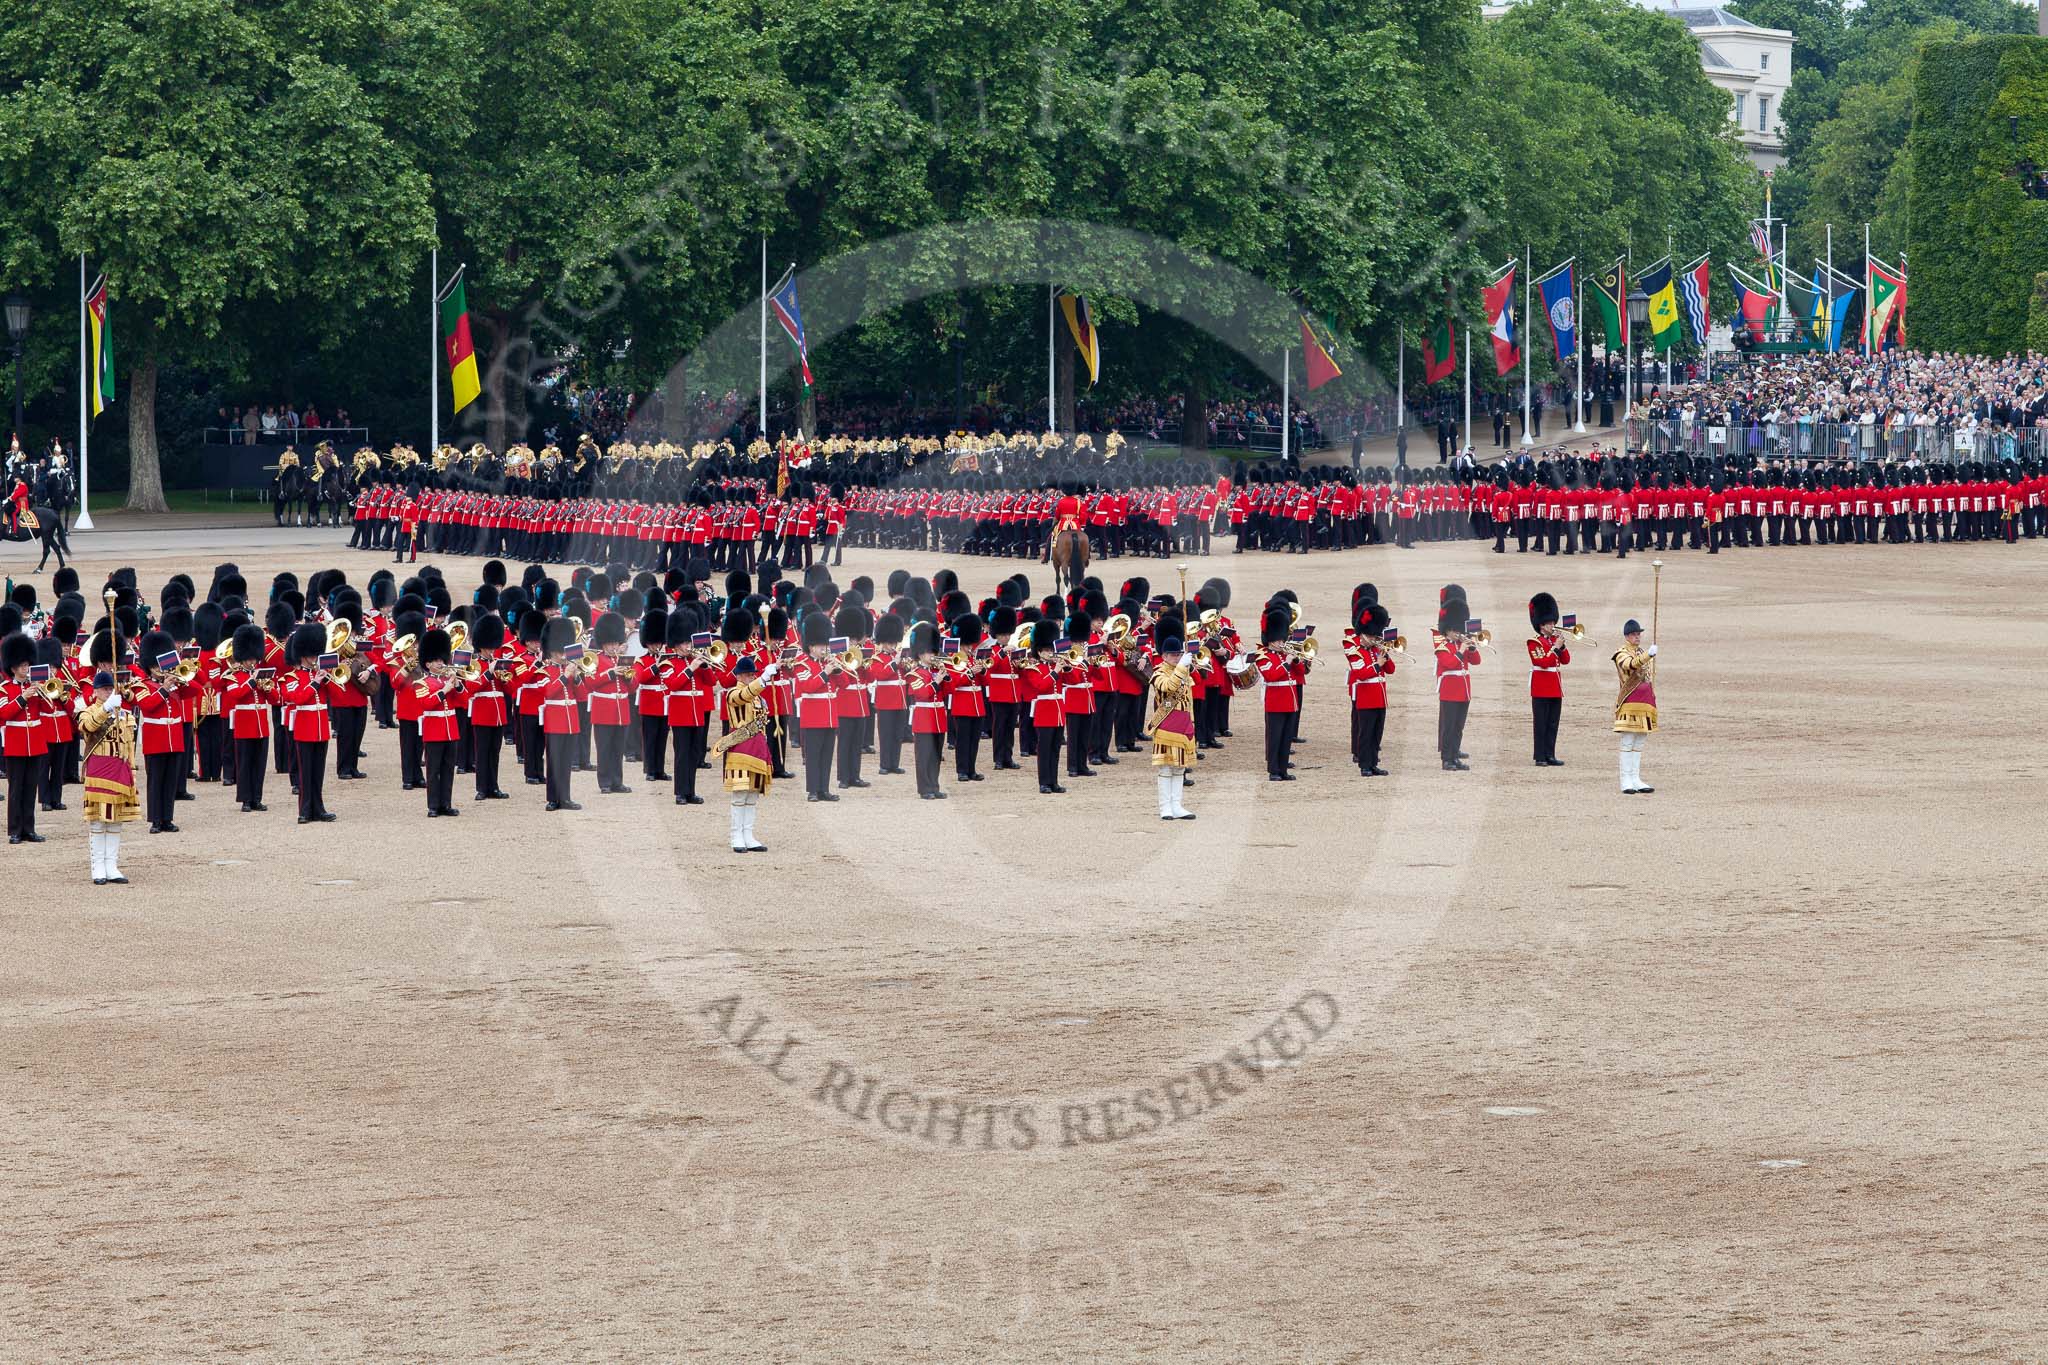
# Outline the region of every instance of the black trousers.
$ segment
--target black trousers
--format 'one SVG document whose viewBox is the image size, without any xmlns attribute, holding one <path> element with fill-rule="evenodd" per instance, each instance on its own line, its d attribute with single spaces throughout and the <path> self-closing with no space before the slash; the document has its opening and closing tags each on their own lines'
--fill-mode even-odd
<svg viewBox="0 0 2048 1365">
<path fill-rule="evenodd" d="M 594 724 L 592 728 L 592 740 L 595 758 L 596 778 L 600 792 L 608 792 L 625 787 L 623 773 L 627 726 Z"/>
<path fill-rule="evenodd" d="M 1034 727 L 1030 731 L 1034 733 L 1039 786 L 1043 788 L 1059 787 L 1059 762 L 1062 739 L 1062 731 L 1058 726 Z"/>
<path fill-rule="evenodd" d="M 884 773 L 899 771 L 901 766 L 901 750 L 907 730 L 907 710 L 881 710 L 875 713 L 878 760 L 879 769 Z"/>
<path fill-rule="evenodd" d="M 801 731 L 801 745 L 805 769 L 804 778 L 807 797 L 819 798 L 829 794 L 832 776 L 834 747 L 837 734 L 836 727 L 806 726 Z"/>
<path fill-rule="evenodd" d="M 147 820 L 151 825 L 174 824 L 175 795 L 184 760 L 183 753 L 165 753 L 145 756 L 144 763 L 146 783 L 145 803 Z"/>
<path fill-rule="evenodd" d="M 939 780 L 941 768 L 944 736 L 936 733 L 919 733 L 914 736 L 914 758 L 916 787 L 920 795 L 936 793 L 940 790 Z"/>
<path fill-rule="evenodd" d="M 380 686 L 371 698 L 371 708 L 374 712 L 381 728 L 389 728 L 393 725 L 394 703 L 394 696 L 392 688 L 388 686 Z"/>
<path fill-rule="evenodd" d="M 700 762 L 706 753 L 708 738 L 708 724 L 672 727 L 670 731 L 674 751 L 673 758 L 674 765 L 673 786 L 674 796 L 686 798 L 697 795 L 697 774 Z"/>
<path fill-rule="evenodd" d="M 518 717 L 519 735 L 519 745 L 523 761 L 524 776 L 529 782 L 538 783 L 545 781 L 545 766 L 546 746 L 539 715 L 522 715 Z"/>
<path fill-rule="evenodd" d="M 176 787 L 179 799 L 193 799 L 190 782 L 193 772 L 196 747 L 195 727 L 190 721 L 181 724 L 183 746 L 177 770 Z"/>
<path fill-rule="evenodd" d="M 1462 738 L 1470 702 L 1440 700 L 1439 719 L 1439 746 L 1441 759 L 1445 762 L 1455 762 L 1462 749 Z"/>
<path fill-rule="evenodd" d="M 540 746 L 543 750 L 547 801 L 550 805 L 568 805 L 571 801 L 571 782 L 577 754 L 578 735 L 546 733 Z"/>
<path fill-rule="evenodd" d="M 296 760 L 296 746 L 289 729 L 283 722 L 281 708 L 273 706 L 271 710 L 271 726 L 274 755 L 274 769 L 280 775 L 293 773 Z"/>
<path fill-rule="evenodd" d="M 1087 766 L 1088 749 L 1092 726 L 1092 715 L 1085 713 L 1071 713 L 1066 716 L 1066 729 L 1067 751 L 1066 769 L 1069 776 L 1085 775 L 1089 770 Z M 1041 745 L 1044 739 L 1041 735 Z"/>
<path fill-rule="evenodd" d="M 1385 726 L 1386 711 L 1384 707 L 1366 709 L 1354 708 L 1352 712 L 1352 756 L 1362 771 L 1377 768 Z"/>
<path fill-rule="evenodd" d="M 257 806 L 262 803 L 265 774 L 266 738 L 233 739 L 234 763 L 238 803 Z"/>
<path fill-rule="evenodd" d="M 298 798 L 299 814 L 302 819 L 312 819 L 326 813 L 324 802 L 324 778 L 329 741 L 323 740 L 317 742 L 294 741 L 293 745 L 298 776 Z"/>
<path fill-rule="evenodd" d="M 422 767 L 422 748 L 418 721 L 400 720 L 399 725 L 399 749 L 401 780 L 406 787 L 416 787 L 425 782 Z"/>
<path fill-rule="evenodd" d="M 1289 747 L 1291 735 L 1292 713 L 1267 711 L 1265 715 L 1265 743 L 1266 761 L 1269 778 L 1285 776 L 1289 762 Z"/>
<path fill-rule="evenodd" d="M 976 774 L 981 736 L 982 718 L 978 716 L 954 716 L 949 719 L 950 739 L 954 749 L 956 776 L 964 781 Z"/>
<path fill-rule="evenodd" d="M 668 728 L 665 715 L 644 715 L 640 716 L 641 730 L 641 745 L 645 778 L 650 782 L 667 780 L 668 775 L 664 770 L 668 743 L 667 734 Z"/>
<path fill-rule="evenodd" d="M 333 735 L 336 751 L 336 770 L 338 774 L 359 774 L 363 740 L 367 727 L 369 711 L 367 707 L 338 707 L 331 710 Z"/>
<path fill-rule="evenodd" d="M 49 806 L 62 804 L 63 788 L 66 782 L 67 767 L 76 751 L 78 742 L 75 738 L 61 744 L 53 745 L 39 763 L 38 776 L 40 803 Z"/>
<path fill-rule="evenodd" d="M 475 789 L 479 799 L 499 789 L 498 778 L 503 742 L 504 727 L 471 724 L 472 767 L 475 775 Z"/>
<path fill-rule="evenodd" d="M 1090 760 L 1100 763 L 1108 754 L 1113 727 L 1114 716 L 1119 700 L 1114 693 L 1097 691 L 1094 695 L 1094 710 L 1090 732 Z"/>
<path fill-rule="evenodd" d="M 837 756 L 838 782 L 841 787 L 848 787 L 861 778 L 861 763 L 866 717 L 841 717 L 837 721 Z"/>
<path fill-rule="evenodd" d="M 195 733 L 197 756 L 197 775 L 202 782 L 211 782 L 220 780 L 223 766 L 223 737 L 225 733 L 225 718 L 217 714 L 202 717 L 196 722 Z"/>
<path fill-rule="evenodd" d="M 1555 749 L 1562 709 L 1562 697 L 1532 697 L 1534 740 L 1533 758 L 1540 763 L 1556 759 Z"/>
<path fill-rule="evenodd" d="M 1020 704 L 1013 702 L 990 702 L 990 731 L 993 762 L 998 769 L 1005 768 L 1013 762 L 1013 748 L 1018 726 Z"/>
<path fill-rule="evenodd" d="M 6 761 L 7 785 L 7 830 L 10 838 L 22 837 L 35 832 L 36 794 L 43 757 L 7 756 Z"/>
<path fill-rule="evenodd" d="M 452 796 L 457 740 L 423 742 L 423 754 L 427 807 L 430 812 L 452 810 Z"/>
</svg>

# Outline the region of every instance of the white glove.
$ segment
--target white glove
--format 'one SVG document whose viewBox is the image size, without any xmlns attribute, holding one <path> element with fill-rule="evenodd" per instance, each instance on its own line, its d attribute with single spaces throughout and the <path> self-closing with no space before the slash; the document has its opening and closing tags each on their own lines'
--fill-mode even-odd
<svg viewBox="0 0 2048 1365">
<path fill-rule="evenodd" d="M 1659 651 L 1659 646 L 1654 643 L 1648 647 L 1647 653 L 1651 657 L 1656 657 Z"/>
<path fill-rule="evenodd" d="M 120 692 L 116 691 L 111 693 L 102 705 L 107 711 L 119 711 L 122 707 L 124 698 Z"/>
<path fill-rule="evenodd" d="M 1183 653 L 1179 660 L 1179 666 L 1194 671 L 1198 661 L 1197 656 L 1193 651 Z"/>
<path fill-rule="evenodd" d="M 760 671 L 760 678 L 764 681 L 772 680 L 781 668 L 780 661 L 772 662 L 764 669 Z"/>
</svg>

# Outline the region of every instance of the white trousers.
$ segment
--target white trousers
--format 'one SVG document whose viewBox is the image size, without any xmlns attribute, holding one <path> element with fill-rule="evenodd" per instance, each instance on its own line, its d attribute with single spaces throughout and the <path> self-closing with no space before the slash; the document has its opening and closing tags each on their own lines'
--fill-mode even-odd
<svg viewBox="0 0 2048 1365">
<path fill-rule="evenodd" d="M 1630 792 L 1638 790 L 1644 785 L 1641 775 L 1642 755 L 1648 735 L 1640 733 L 1624 733 L 1620 735 L 1619 760 L 1620 790 Z"/>
</svg>

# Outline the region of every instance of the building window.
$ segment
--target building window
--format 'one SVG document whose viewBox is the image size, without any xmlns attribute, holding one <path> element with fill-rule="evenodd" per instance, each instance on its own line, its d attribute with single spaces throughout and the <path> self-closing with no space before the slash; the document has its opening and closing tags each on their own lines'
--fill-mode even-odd
<svg viewBox="0 0 2048 1365">
<path fill-rule="evenodd" d="M 1739 128 L 1744 124 L 1746 117 L 1746 94 L 1742 92 L 1735 92 L 1734 97 L 1734 120 Z"/>
<path fill-rule="evenodd" d="M 1767 51 L 1760 54 L 1760 71 L 1769 71 L 1769 63 L 1770 55 Z"/>
<path fill-rule="evenodd" d="M 1758 99 L 1757 132 L 1769 132 L 1770 97 L 1761 95 Z"/>
</svg>

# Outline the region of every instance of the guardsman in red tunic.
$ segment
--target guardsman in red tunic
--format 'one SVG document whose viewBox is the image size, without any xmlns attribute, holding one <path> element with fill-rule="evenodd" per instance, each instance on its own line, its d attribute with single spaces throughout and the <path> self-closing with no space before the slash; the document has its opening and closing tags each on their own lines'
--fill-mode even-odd
<svg viewBox="0 0 2048 1365">
<path fill-rule="evenodd" d="M 822 610 L 812 610 L 802 618 L 801 639 L 805 654 L 789 669 L 794 683 L 808 802 L 834 802 L 840 798 L 830 790 L 837 725 L 836 698 L 838 690 L 850 681 L 848 670 L 830 654 L 832 622 Z"/>
<path fill-rule="evenodd" d="M 452 667 L 452 640 L 445 630 L 437 628 L 426 631 L 420 642 L 419 660 L 424 675 L 411 685 L 419 700 L 418 722 L 423 758 L 428 817 L 459 816 L 452 803 L 454 773 L 461 734 L 457 718 L 462 686 Z"/>
<path fill-rule="evenodd" d="M 1556 599 L 1550 593 L 1538 592 L 1528 605 L 1533 634 L 1526 642 L 1531 666 L 1530 693 L 1532 701 L 1535 767 L 1564 766 L 1555 753 L 1562 707 L 1561 669 L 1571 661 Z"/>
<path fill-rule="evenodd" d="M 581 728 L 579 700 L 582 687 L 579 662 L 583 647 L 575 643 L 575 619 L 568 617 L 557 617 L 548 621 L 542 634 L 542 660 L 528 670 L 540 685 L 539 704 L 545 756 L 546 809 L 551 812 L 581 810 L 580 804 L 573 801 L 571 783 Z"/>
<path fill-rule="evenodd" d="M 234 750 L 234 769 L 239 806 L 244 813 L 266 811 L 263 798 L 266 753 L 271 737 L 271 710 L 274 700 L 274 672 L 265 664 L 266 638 L 262 628 L 251 623 L 238 626 L 230 641 L 231 664 L 221 682 L 221 709 Z"/>
<path fill-rule="evenodd" d="M 1355 609 L 1355 628 L 1344 647 L 1348 666 L 1347 682 L 1352 702 L 1352 756 L 1363 776 L 1388 776 L 1378 762 L 1384 732 L 1387 703 L 1386 679 L 1397 670 L 1390 652 L 1390 642 L 1383 638 L 1389 629 L 1390 613 L 1374 599 L 1359 600 Z"/>
<path fill-rule="evenodd" d="M 942 693 L 941 676 L 944 667 L 938 662 L 939 639 L 935 625 L 921 621 L 909 629 L 905 653 L 912 662 L 902 673 L 909 703 L 915 781 L 920 799 L 947 799 L 940 787 L 941 762 L 947 725 L 947 705 Z"/>
<path fill-rule="evenodd" d="M 1028 699 L 1029 723 L 1035 731 L 1035 749 L 1041 794 L 1063 794 L 1067 790 L 1059 781 L 1059 755 L 1065 722 L 1063 686 L 1053 652 L 1059 628 L 1050 620 L 1033 622 L 1028 661 L 1018 665 L 1019 694 Z"/>
<path fill-rule="evenodd" d="M 476 676 L 462 688 L 458 701 L 468 715 L 471 747 L 471 766 L 475 781 L 475 800 L 507 799 L 508 794 L 499 788 L 498 775 L 505 731 L 513 718 L 513 703 L 509 686 L 510 660 L 503 656 L 507 633 L 501 617 L 485 614 L 471 624 L 469 642 L 474 658 Z"/>
<path fill-rule="evenodd" d="M 665 716 L 673 752 L 673 795 L 675 805 L 704 804 L 696 789 L 697 771 L 707 751 L 710 695 L 703 681 L 714 669 L 706 653 L 714 643 L 712 633 L 697 629 L 700 619 L 692 605 L 680 604 L 666 617 L 664 642 L 667 655 L 656 668 L 664 693 Z"/>
<path fill-rule="evenodd" d="M 325 632 L 316 625 L 307 624 L 297 627 L 287 639 L 285 654 L 289 667 L 277 690 L 288 711 L 296 753 L 295 768 L 298 777 L 299 823 L 332 822 L 336 817 L 324 807 L 324 779 L 327 750 L 331 738 L 330 691 L 336 684 L 322 667 Z"/>
<path fill-rule="evenodd" d="M 183 694 L 172 672 L 178 662 L 173 638 L 163 631 L 151 631 L 143 635 L 138 651 L 137 670 L 145 678 L 130 693 L 138 712 L 147 786 L 146 809 L 150 832 L 178 832 L 173 819 L 176 791 L 185 764 Z"/>
<path fill-rule="evenodd" d="M 8 838 L 10 844 L 44 842 L 35 829 L 36 797 L 42 763 L 47 752 L 43 737 L 43 717 L 49 705 L 32 679 L 36 649 L 29 635 L 16 631 L 0 642 L 0 749 L 4 749 L 8 781 Z"/>
<path fill-rule="evenodd" d="M 956 762 L 956 779 L 965 783 L 985 780 L 977 769 L 982 723 L 987 714 L 985 676 L 990 657 L 979 654 L 986 633 L 979 617 L 966 612 L 952 622 L 959 648 L 971 657 L 964 667 L 947 667 L 941 680 L 950 719 L 949 731 Z"/>
<path fill-rule="evenodd" d="M 667 650 L 668 612 L 653 607 L 640 622 L 640 636 L 644 651 L 633 665 L 635 707 L 640 718 L 643 774 L 650 783 L 669 781 L 666 769 L 669 743 L 667 718 L 668 690 L 661 673 L 669 657 Z"/>
<path fill-rule="evenodd" d="M 860 774 L 862 753 L 871 704 L 865 670 L 872 657 L 870 647 L 867 658 L 862 660 L 853 674 L 845 678 L 834 699 L 838 785 L 842 790 L 864 788 L 871 786 Z M 846 641 L 845 652 L 854 651 L 864 644 L 872 627 L 872 619 L 863 606 L 843 605 L 834 616 L 835 635 Z"/>
<path fill-rule="evenodd" d="M 1441 763 L 1445 771 L 1467 771 L 1462 738 L 1470 702 L 1470 669 L 1482 661 L 1474 634 L 1480 628 L 1469 618 L 1466 598 L 1448 589 L 1440 608 L 1435 655 L 1439 711 L 1439 746 Z"/>
<path fill-rule="evenodd" d="M 1071 490 L 1062 494 L 1053 506 L 1053 529 L 1046 542 L 1040 558 L 1040 563 L 1049 563 L 1052 546 L 1058 535 L 1064 532 L 1083 529 L 1088 513 L 1086 501 Z"/>
<path fill-rule="evenodd" d="M 899 775 L 904 771 L 901 766 L 902 747 L 909 734 L 910 702 L 900 651 L 906 636 L 905 624 L 901 617 L 889 613 L 875 625 L 876 652 L 865 668 L 863 676 L 871 689 L 875 715 L 878 774 Z"/>
<path fill-rule="evenodd" d="M 623 656 L 628 632 L 625 618 L 615 611 L 602 611 L 591 627 L 591 645 L 600 652 L 598 671 L 588 684 L 586 694 L 592 733 L 598 786 L 601 794 L 624 794 L 633 790 L 623 782 L 625 748 L 628 729 L 634 722 L 634 687 L 631 670 Z"/>
<path fill-rule="evenodd" d="M 1267 607 L 1261 619 L 1261 645 L 1250 661 L 1264 687 L 1266 756 L 1269 781 L 1292 781 L 1289 746 L 1299 714 L 1301 677 L 1286 645 L 1292 630 L 1292 614 L 1283 603 Z"/>
</svg>

